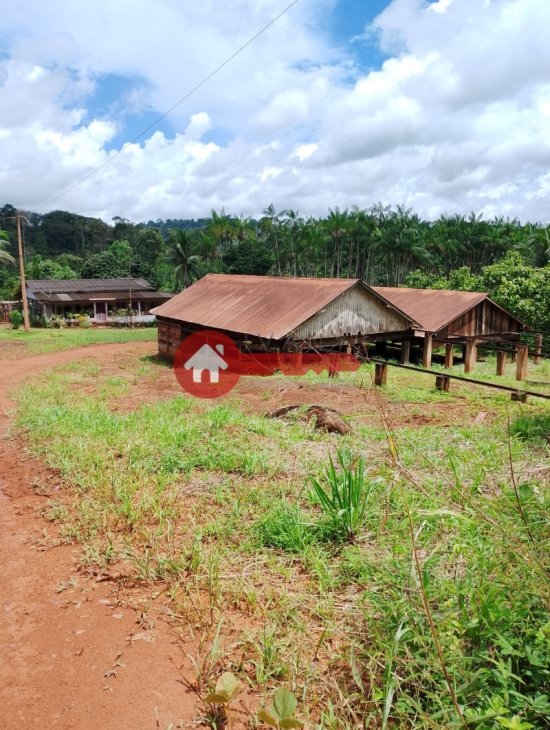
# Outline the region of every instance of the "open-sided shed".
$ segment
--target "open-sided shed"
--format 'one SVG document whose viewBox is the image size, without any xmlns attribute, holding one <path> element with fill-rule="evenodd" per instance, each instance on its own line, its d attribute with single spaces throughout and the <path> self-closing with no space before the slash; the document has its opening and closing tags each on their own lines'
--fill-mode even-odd
<svg viewBox="0 0 550 730">
<path fill-rule="evenodd" d="M 202 329 L 213 329 L 223 332 L 247 349 L 307 350 L 311 348 L 352 346 L 371 336 L 405 333 L 416 327 L 417 323 L 367 285 L 356 279 L 291 278 L 209 274 L 153 311 L 157 318 L 159 353 L 172 358 L 182 339 L 187 335 Z"/>
<path fill-rule="evenodd" d="M 464 345 L 467 369 L 471 369 L 475 360 L 475 351 L 476 343 L 481 340 L 488 340 L 504 342 L 517 341 L 519 333 L 526 329 L 522 322 L 490 299 L 487 293 L 479 292 L 382 287 L 372 287 L 377 293 L 402 311 L 419 325 L 414 333 L 415 337 L 424 339 L 424 366 L 430 366 L 433 341 L 445 343 L 452 363 L 452 348 L 454 343 Z"/>
</svg>

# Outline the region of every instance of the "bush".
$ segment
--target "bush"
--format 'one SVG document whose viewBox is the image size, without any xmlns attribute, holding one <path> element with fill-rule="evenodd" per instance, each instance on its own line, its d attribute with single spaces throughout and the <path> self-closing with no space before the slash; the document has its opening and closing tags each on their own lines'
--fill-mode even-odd
<svg viewBox="0 0 550 730">
<path fill-rule="evenodd" d="M 13 329 L 19 329 L 23 323 L 23 317 L 20 311 L 16 310 L 12 310 L 9 315 L 10 320 Z"/>
</svg>

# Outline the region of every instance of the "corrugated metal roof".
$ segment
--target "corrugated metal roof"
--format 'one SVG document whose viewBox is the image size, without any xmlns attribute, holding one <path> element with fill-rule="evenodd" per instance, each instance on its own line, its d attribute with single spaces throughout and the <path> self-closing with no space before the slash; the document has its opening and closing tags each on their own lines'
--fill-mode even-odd
<svg viewBox="0 0 550 730">
<path fill-rule="evenodd" d="M 143 278 L 129 278 L 98 279 L 42 280 L 27 280 L 27 286 L 30 291 L 34 293 L 42 292 L 50 294 L 86 292 L 94 292 L 117 291 L 132 289 L 133 291 L 142 290 L 153 290 L 152 285 Z"/>
<path fill-rule="evenodd" d="M 238 275 L 209 274 L 167 302 L 151 310 L 158 316 L 194 324 L 209 328 L 241 333 L 264 338 L 278 340 L 283 338 L 341 294 L 361 282 L 355 279 L 288 278 Z"/>
<path fill-rule="evenodd" d="M 371 287 L 379 294 L 410 317 L 421 325 L 421 329 L 433 333 L 437 332 L 473 307 L 488 298 L 488 294 L 481 292 L 469 292 L 449 290 L 439 290 L 385 287 Z"/>
<path fill-rule="evenodd" d="M 63 292 L 50 294 L 37 291 L 33 298 L 42 303 L 69 302 L 88 302 L 96 300 L 122 300 L 126 301 L 130 298 L 128 289 L 120 290 L 74 293 L 65 293 Z M 170 299 L 172 295 L 166 293 L 151 291 L 132 290 L 131 298 L 135 301 L 156 300 Z"/>
</svg>

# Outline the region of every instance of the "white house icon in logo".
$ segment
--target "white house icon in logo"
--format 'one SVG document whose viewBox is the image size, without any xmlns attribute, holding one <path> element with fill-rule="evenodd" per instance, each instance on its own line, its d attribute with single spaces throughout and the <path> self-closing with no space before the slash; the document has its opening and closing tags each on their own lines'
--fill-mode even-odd
<svg viewBox="0 0 550 730">
<path fill-rule="evenodd" d="M 227 363 L 221 356 L 224 352 L 224 346 L 221 344 L 216 345 L 214 350 L 210 345 L 204 344 L 185 362 L 184 367 L 187 370 L 193 369 L 193 382 L 201 384 L 202 374 L 205 370 L 209 372 L 210 379 L 210 383 L 215 384 L 219 382 L 219 370 L 225 370 L 229 367 Z"/>
</svg>

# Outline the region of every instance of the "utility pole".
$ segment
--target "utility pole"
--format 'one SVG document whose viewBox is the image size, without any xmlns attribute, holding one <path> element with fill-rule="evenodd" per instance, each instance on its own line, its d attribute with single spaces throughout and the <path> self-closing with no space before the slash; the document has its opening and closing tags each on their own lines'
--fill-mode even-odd
<svg viewBox="0 0 550 730">
<path fill-rule="evenodd" d="M 26 332 L 30 331 L 29 315 L 26 288 L 26 282 L 24 265 L 22 240 L 21 231 L 21 223 L 20 216 L 18 213 L 16 217 L 17 225 L 18 246 L 19 262 L 19 266 L 21 286 L 23 310 L 24 328 Z"/>
</svg>

